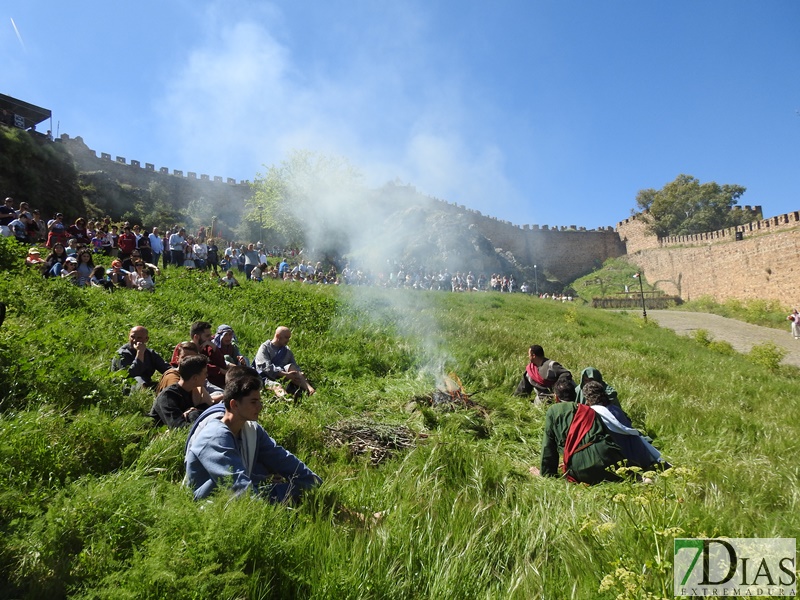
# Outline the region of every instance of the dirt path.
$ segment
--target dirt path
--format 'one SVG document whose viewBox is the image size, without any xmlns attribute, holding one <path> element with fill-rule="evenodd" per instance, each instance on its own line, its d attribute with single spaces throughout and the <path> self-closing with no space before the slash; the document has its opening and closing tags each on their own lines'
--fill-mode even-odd
<svg viewBox="0 0 800 600">
<path fill-rule="evenodd" d="M 753 345 L 771 341 L 788 351 L 783 363 L 800 367 L 800 340 L 793 339 L 790 332 L 790 326 L 788 322 L 785 331 L 750 324 L 712 314 L 690 312 L 659 310 L 648 311 L 648 318 L 656 322 L 662 327 L 669 328 L 681 335 L 692 335 L 696 329 L 705 329 L 713 340 L 727 341 L 738 351 L 744 353 L 749 352 Z"/>
</svg>

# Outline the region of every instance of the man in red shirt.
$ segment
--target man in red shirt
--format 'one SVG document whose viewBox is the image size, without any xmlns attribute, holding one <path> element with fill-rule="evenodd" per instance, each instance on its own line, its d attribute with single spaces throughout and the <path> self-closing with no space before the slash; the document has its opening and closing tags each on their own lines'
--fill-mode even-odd
<svg viewBox="0 0 800 600">
<path fill-rule="evenodd" d="M 123 260 L 130 257 L 131 253 L 137 248 L 137 240 L 135 235 L 131 231 L 131 227 L 126 226 L 123 233 L 118 238 L 117 242 L 119 250 L 119 256 L 121 260 Z"/>
</svg>

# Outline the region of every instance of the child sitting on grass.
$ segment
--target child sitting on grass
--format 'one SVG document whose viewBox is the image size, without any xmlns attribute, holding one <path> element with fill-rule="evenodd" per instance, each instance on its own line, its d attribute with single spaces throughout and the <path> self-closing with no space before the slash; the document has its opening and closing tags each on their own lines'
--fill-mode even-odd
<svg viewBox="0 0 800 600">
<path fill-rule="evenodd" d="M 240 285 L 234 276 L 232 270 L 228 270 L 225 277 L 219 279 L 219 284 L 227 287 L 231 289 Z"/>
</svg>

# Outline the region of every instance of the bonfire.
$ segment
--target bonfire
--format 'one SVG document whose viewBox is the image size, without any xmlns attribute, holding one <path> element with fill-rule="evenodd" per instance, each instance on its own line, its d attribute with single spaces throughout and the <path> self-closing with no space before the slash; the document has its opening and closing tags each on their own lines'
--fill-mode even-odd
<svg viewBox="0 0 800 600">
<path fill-rule="evenodd" d="M 466 409 L 475 408 L 485 412 L 485 408 L 471 399 L 477 392 L 469 394 L 464 391 L 460 378 L 454 373 L 443 376 L 441 386 L 434 391 L 430 396 L 422 397 L 430 405 L 444 411 L 453 411 L 460 408 Z"/>
</svg>

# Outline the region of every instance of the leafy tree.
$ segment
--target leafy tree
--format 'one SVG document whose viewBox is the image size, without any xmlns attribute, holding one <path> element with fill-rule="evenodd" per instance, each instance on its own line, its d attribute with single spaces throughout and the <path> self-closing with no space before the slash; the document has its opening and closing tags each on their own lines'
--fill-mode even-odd
<svg viewBox="0 0 800 600">
<path fill-rule="evenodd" d="M 645 189 L 638 192 L 636 200 L 638 207 L 647 213 L 646 217 L 651 231 L 660 237 L 675 235 L 688 235 L 712 231 L 743 224 L 752 221 L 753 217 L 750 213 L 731 210 L 747 188 L 739 185 L 720 185 L 715 182 L 702 183 L 693 176 L 681 174 L 673 181 L 665 185 L 661 190 Z"/>
<path fill-rule="evenodd" d="M 305 150 L 297 150 L 278 166 L 270 166 L 265 176 L 260 174 L 252 185 L 254 192 L 246 204 L 248 210 L 246 218 L 267 230 L 273 230 L 283 236 L 287 244 L 301 246 L 312 245 L 322 252 L 340 255 L 347 251 L 349 234 L 354 222 L 365 217 L 370 196 L 361 183 L 361 174 L 344 157 L 328 156 Z"/>
</svg>

